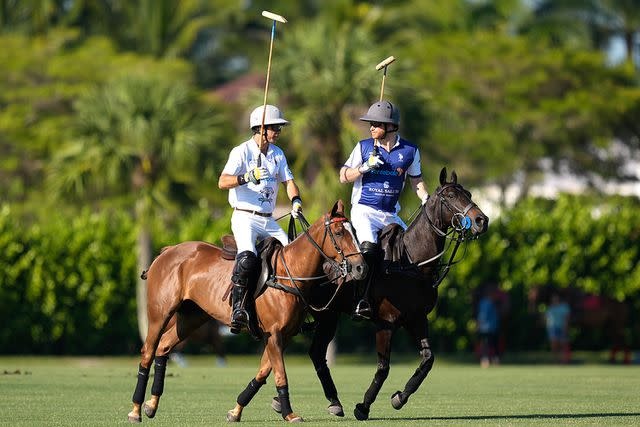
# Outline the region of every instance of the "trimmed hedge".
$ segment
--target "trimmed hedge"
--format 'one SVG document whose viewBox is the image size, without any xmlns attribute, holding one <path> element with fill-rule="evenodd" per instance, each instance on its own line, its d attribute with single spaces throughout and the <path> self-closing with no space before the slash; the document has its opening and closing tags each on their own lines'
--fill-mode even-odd
<svg viewBox="0 0 640 427">
<path fill-rule="evenodd" d="M 640 223 L 636 219 L 640 204 L 635 198 L 614 197 L 604 199 L 563 195 L 556 200 L 528 199 L 491 222 L 487 235 L 468 244 L 464 259 L 454 267 L 440 288 L 440 299 L 436 310 L 430 314 L 432 345 L 440 351 L 468 351 L 475 340 L 475 324 L 473 314 L 473 294 L 480 285 L 496 281 L 510 296 L 512 309 L 505 329 L 508 349 L 542 349 L 546 344 L 535 315 L 527 312 L 526 297 L 529 288 L 537 284 L 551 283 L 562 287 L 574 285 L 587 291 L 628 301 L 634 314 L 640 312 L 640 249 L 637 244 L 640 236 Z M 0 206 L 0 346 L 2 353 L 25 354 L 111 354 L 136 353 L 139 348 L 135 307 L 136 261 L 136 225 L 128 214 L 122 211 L 93 213 L 85 209 L 72 218 L 53 212 L 44 222 L 27 224 L 17 220 L 9 205 Z M 229 211 L 212 217 L 206 208 L 193 212 L 170 227 L 154 227 L 155 254 L 163 246 L 185 240 L 200 239 L 216 243 L 221 235 L 229 232 Z M 367 324 L 341 322 L 338 343 L 341 352 L 373 348 L 373 340 Z M 408 338 L 401 335 L 394 346 L 414 350 Z M 599 342 L 582 342 L 588 348 L 603 348 L 607 343 L 603 337 Z M 630 328 L 629 335 L 637 339 L 638 331 Z"/>
</svg>

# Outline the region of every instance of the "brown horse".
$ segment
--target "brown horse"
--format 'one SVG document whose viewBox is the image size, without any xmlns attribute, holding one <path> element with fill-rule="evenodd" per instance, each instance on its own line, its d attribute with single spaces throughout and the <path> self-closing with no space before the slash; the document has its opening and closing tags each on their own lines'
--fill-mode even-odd
<svg viewBox="0 0 640 427">
<path fill-rule="evenodd" d="M 428 340 L 428 315 L 437 303 L 437 287 L 453 263 L 458 244 L 477 237 L 487 231 L 489 219 L 471 199 L 471 194 L 458 183 L 456 173 L 452 172 L 451 181 L 447 183 L 447 173 L 444 167 L 440 174 L 440 185 L 419 212 L 407 230 L 403 232 L 392 226 L 381 231 L 380 242 L 385 254 L 383 271 L 373 271 L 374 278 L 371 284 L 370 300 L 374 315 L 372 320 L 376 327 L 376 349 L 378 357 L 377 370 L 362 402 L 355 405 L 354 414 L 359 421 L 368 419 L 371 407 L 389 373 L 392 337 L 398 328 L 404 327 L 412 336 L 421 359 L 420 365 L 406 384 L 403 391 L 397 391 L 391 398 L 391 404 L 396 409 L 401 409 L 427 376 L 434 363 L 434 356 Z M 330 310 L 313 313 L 317 323 L 309 353 L 329 404 L 328 410 L 332 415 L 343 416 L 344 412 L 326 360 L 327 349 L 336 332 L 339 314 L 352 312 L 352 298 L 347 292 L 343 292 L 340 299 L 335 301 Z M 441 261 L 446 251 L 447 239 L 456 245 L 446 261 Z M 279 402 L 275 397 L 272 406 L 276 411 L 280 410 Z"/>
<path fill-rule="evenodd" d="M 306 297 L 313 286 L 327 281 L 325 271 L 330 271 L 331 279 L 340 283 L 344 280 L 362 278 L 366 271 L 366 265 L 360 252 L 349 221 L 344 215 L 343 203 L 338 200 L 330 213 L 324 215 L 291 243 L 274 251 L 269 261 L 271 274 L 255 303 L 259 332 L 266 343 L 259 372 L 238 398 L 237 406 L 227 414 L 228 421 L 239 421 L 243 407 L 265 382 L 273 368 L 277 392 L 283 402 L 282 417 L 288 421 L 302 421 L 291 409 L 283 355 L 284 350 L 291 339 L 300 329 L 306 307 Z M 170 350 L 211 317 L 228 324 L 231 312 L 230 304 L 226 299 L 234 261 L 223 258 L 223 250 L 205 242 L 184 242 L 164 249 L 147 270 L 147 311 L 149 323 L 148 333 L 142 348 L 137 382 L 133 397 L 133 409 L 128 415 L 129 422 L 142 422 L 141 409 L 150 417 L 155 416 L 164 387 L 166 363 Z M 144 402 L 150 368 L 155 357 L 155 372 L 151 400 Z"/>
<path fill-rule="evenodd" d="M 618 350 L 623 352 L 623 363 L 631 364 L 631 352 L 626 337 L 625 329 L 629 327 L 629 308 L 626 303 L 610 298 L 587 293 L 575 287 L 557 288 L 551 285 L 535 286 L 530 289 L 528 295 L 529 313 L 537 313 L 542 304 L 548 306 L 554 293 L 562 297 L 567 303 L 571 309 L 570 318 L 570 324 L 582 330 L 600 330 L 608 340 L 611 346 L 609 354 L 609 363 L 615 363 Z"/>
</svg>

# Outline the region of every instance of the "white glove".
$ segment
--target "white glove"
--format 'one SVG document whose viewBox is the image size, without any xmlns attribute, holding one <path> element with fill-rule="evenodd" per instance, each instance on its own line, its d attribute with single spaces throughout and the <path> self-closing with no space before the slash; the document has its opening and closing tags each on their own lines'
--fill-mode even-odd
<svg viewBox="0 0 640 427">
<path fill-rule="evenodd" d="M 425 193 L 421 198 L 421 203 L 422 205 L 426 204 L 429 198 L 429 194 L 427 193 Z"/>
<path fill-rule="evenodd" d="M 363 163 L 358 169 L 359 172 L 363 174 L 368 172 L 373 169 L 377 169 L 379 167 L 384 163 L 383 161 L 378 154 L 375 154 L 372 152 L 366 162 Z"/>
<path fill-rule="evenodd" d="M 253 169 L 245 173 L 243 176 L 245 183 L 251 182 L 254 184 L 258 184 L 261 179 L 267 178 L 269 175 L 269 173 L 265 166 L 260 166 Z"/>
<path fill-rule="evenodd" d="M 295 196 L 292 201 L 292 205 L 291 216 L 295 219 L 297 219 L 299 215 L 302 211 L 302 203 L 300 197 Z"/>
</svg>

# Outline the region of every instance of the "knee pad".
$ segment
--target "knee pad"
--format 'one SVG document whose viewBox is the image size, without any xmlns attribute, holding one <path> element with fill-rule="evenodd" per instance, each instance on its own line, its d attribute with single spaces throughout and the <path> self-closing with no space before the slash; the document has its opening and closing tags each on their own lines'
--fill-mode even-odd
<svg viewBox="0 0 640 427">
<path fill-rule="evenodd" d="M 259 261 L 256 255 L 251 251 L 244 251 L 237 255 L 232 275 L 232 279 L 233 283 L 243 286 L 247 286 L 252 281 L 252 277 L 255 276 L 259 267 Z"/>
<path fill-rule="evenodd" d="M 378 251 L 380 247 L 378 243 L 371 242 L 367 241 L 363 241 L 361 245 L 361 250 L 363 254 L 376 254 Z"/>
<path fill-rule="evenodd" d="M 366 241 L 361 244 L 361 248 L 362 254 L 368 266 L 372 269 L 375 265 L 379 256 L 380 252 L 380 248 L 379 244 L 367 241 Z"/>
</svg>

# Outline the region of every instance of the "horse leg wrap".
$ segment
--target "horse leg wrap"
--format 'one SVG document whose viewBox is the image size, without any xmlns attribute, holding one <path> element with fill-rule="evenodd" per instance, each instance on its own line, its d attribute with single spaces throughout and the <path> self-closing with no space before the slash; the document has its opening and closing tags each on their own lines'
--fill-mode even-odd
<svg viewBox="0 0 640 427">
<path fill-rule="evenodd" d="M 390 368 L 389 363 L 379 363 L 378 368 L 374 376 L 374 378 L 369 388 L 365 394 L 363 403 L 368 409 L 375 400 L 383 384 L 388 376 Z"/>
<path fill-rule="evenodd" d="M 154 379 L 151 391 L 152 395 L 160 397 L 163 393 L 164 385 L 165 375 L 167 364 L 168 356 L 158 356 L 155 358 L 154 369 Z"/>
<path fill-rule="evenodd" d="M 281 413 L 282 417 L 286 419 L 287 416 L 293 412 L 291 407 L 289 395 L 288 386 L 284 386 L 282 387 L 276 387 L 277 392 L 279 401 L 281 406 Z"/>
<path fill-rule="evenodd" d="M 149 377 L 149 368 L 145 368 L 140 365 L 139 364 L 139 368 L 137 378 L 137 382 L 135 390 L 131 401 L 135 404 L 141 405 L 144 401 L 145 394 Z"/>
<path fill-rule="evenodd" d="M 421 347 L 420 354 L 422 358 L 421 363 L 407 383 L 403 393 L 403 398 L 406 399 L 417 390 L 432 368 L 435 358 L 435 357 L 431 351 L 428 343 L 426 339 L 422 339 L 421 342 Z"/>
<path fill-rule="evenodd" d="M 245 408 L 249 404 L 252 399 L 259 390 L 266 382 L 266 379 L 259 383 L 254 377 L 246 387 L 240 394 L 237 399 L 237 403 Z"/>
<path fill-rule="evenodd" d="M 328 366 L 324 365 L 317 369 L 316 370 L 317 375 L 322 385 L 325 397 L 333 404 L 337 402 L 339 403 L 337 390 L 329 369 Z"/>
</svg>

